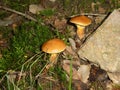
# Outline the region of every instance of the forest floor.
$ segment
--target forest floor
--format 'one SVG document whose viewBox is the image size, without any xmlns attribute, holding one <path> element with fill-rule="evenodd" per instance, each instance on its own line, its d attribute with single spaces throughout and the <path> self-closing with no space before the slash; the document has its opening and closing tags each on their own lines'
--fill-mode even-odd
<svg viewBox="0 0 120 90">
<path fill-rule="evenodd" d="M 74 51 L 69 48 L 71 48 L 71 44 L 69 40 L 71 38 L 76 42 L 76 46 L 79 50 L 79 47 L 85 42 L 79 42 L 78 37 L 76 40 L 76 33 L 74 25 L 69 22 L 70 18 L 79 15 L 84 15 L 92 19 L 92 23 L 87 28 L 85 35 L 91 34 L 96 28 L 100 26 L 105 17 L 115 9 L 120 8 L 120 0 L 98 0 L 100 1 L 94 0 L 53 0 L 13 0 L 1 0 L 0 3 L 0 90 L 120 90 L 120 85 L 113 85 L 111 81 L 106 75 L 106 71 L 105 71 L 94 65 L 91 66 L 89 78 L 87 83 L 83 83 L 80 79 L 75 80 L 76 76 L 74 78 L 72 73 L 76 74 L 75 71 L 72 71 L 74 66 L 79 66 L 78 63 L 90 63 L 87 61 L 81 60 Z M 64 52 L 60 54 L 56 64 L 51 67 L 46 71 L 46 65 L 48 65 L 50 55 L 42 51 L 41 47 L 43 43 L 52 38 L 58 38 L 64 41 L 67 46 L 67 48 Z M 63 61 L 65 60 L 69 60 L 69 69 L 65 68 Z M 72 59 L 77 57 L 78 62 L 72 63 L 71 65 Z"/>
</svg>

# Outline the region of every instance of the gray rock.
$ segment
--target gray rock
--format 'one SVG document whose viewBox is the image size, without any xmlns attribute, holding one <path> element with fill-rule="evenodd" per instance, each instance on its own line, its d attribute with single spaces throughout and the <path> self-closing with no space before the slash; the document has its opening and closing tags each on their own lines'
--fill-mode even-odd
<svg viewBox="0 0 120 90">
<path fill-rule="evenodd" d="M 83 58 L 85 58 L 92 62 L 99 64 L 101 68 L 107 71 L 112 72 L 120 72 L 120 11 L 118 8 L 116 11 L 115 9 L 103 23 L 96 31 L 90 38 L 89 36 L 89 38 L 84 45 L 78 52 L 79 56 Z"/>
<path fill-rule="evenodd" d="M 113 73 L 108 72 L 108 75 L 111 80 L 116 84 L 120 84 L 120 73 L 117 72 Z"/>
</svg>

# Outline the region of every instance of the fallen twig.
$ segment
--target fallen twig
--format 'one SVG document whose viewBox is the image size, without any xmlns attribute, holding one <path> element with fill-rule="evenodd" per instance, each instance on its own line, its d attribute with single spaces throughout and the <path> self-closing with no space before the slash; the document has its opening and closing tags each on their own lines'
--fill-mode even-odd
<svg viewBox="0 0 120 90">
<path fill-rule="evenodd" d="M 101 14 L 97 13 L 99 14 L 95 13 L 83 13 L 79 14 L 70 16 L 70 18 L 73 17 L 81 15 L 94 16 L 103 16 L 104 17 L 108 15 L 106 14 Z"/>
<path fill-rule="evenodd" d="M 81 15 L 85 15 L 92 16 L 106 16 L 106 14 L 94 13 L 81 13 Z"/>
<path fill-rule="evenodd" d="M 21 12 L 15 10 L 2 6 L 0 6 L 0 8 L 1 8 L 8 11 L 18 14 L 22 16 L 26 17 L 26 18 L 31 20 L 37 22 L 37 20 L 29 15 L 27 14 L 25 14 Z"/>
</svg>

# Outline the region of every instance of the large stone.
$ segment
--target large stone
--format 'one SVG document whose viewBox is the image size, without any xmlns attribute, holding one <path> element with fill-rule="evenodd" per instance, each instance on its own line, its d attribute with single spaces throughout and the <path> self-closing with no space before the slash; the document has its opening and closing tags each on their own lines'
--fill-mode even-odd
<svg viewBox="0 0 120 90">
<path fill-rule="evenodd" d="M 103 23 L 99 28 L 98 26 L 98 28 L 92 36 L 90 37 L 89 38 L 84 45 L 78 52 L 79 56 L 83 58 L 85 58 L 92 62 L 99 64 L 101 68 L 107 71 L 108 72 L 120 72 L 120 10 L 118 9 L 116 10 L 114 10 Z"/>
<path fill-rule="evenodd" d="M 115 84 L 119 84 L 120 86 L 120 73 L 117 72 L 113 73 L 107 72 L 109 73 L 107 73 L 109 77 Z"/>
</svg>

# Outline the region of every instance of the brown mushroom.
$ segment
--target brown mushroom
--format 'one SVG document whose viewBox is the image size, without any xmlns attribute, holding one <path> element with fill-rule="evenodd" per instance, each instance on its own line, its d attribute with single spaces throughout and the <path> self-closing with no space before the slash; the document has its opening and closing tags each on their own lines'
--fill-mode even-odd
<svg viewBox="0 0 120 90">
<path fill-rule="evenodd" d="M 75 24 L 77 27 L 77 34 L 81 40 L 84 36 L 85 32 L 84 30 L 86 25 L 87 26 L 91 24 L 91 19 L 83 15 L 79 16 L 76 16 L 70 19 L 70 22 Z"/>
<path fill-rule="evenodd" d="M 63 40 L 62 40 L 55 38 L 56 39 L 52 39 L 46 42 L 42 45 L 42 51 L 46 52 L 47 53 L 51 54 L 50 59 L 51 66 L 52 65 L 55 63 L 58 56 L 58 52 L 59 53 L 65 50 L 66 46 L 66 45 Z"/>
</svg>

